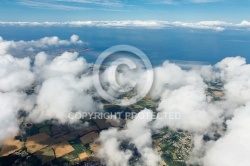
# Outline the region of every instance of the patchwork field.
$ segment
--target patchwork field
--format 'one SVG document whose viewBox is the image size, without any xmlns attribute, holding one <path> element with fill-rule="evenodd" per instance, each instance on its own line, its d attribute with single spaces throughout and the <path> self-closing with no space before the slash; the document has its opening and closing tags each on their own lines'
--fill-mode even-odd
<svg viewBox="0 0 250 166">
<path fill-rule="evenodd" d="M 74 149 L 69 143 L 65 141 L 65 142 L 60 143 L 52 146 L 52 148 L 53 148 L 55 152 L 56 158 L 59 158 L 73 151 L 74 151 Z"/>
<path fill-rule="evenodd" d="M 42 161 L 42 164 L 52 161 L 54 158 L 55 160 L 54 152 L 52 148 L 48 146 L 49 147 L 44 148 L 40 150 L 33 154 Z"/>
<path fill-rule="evenodd" d="M 18 140 L 8 139 L 10 140 L 6 140 L 3 144 L 3 146 L 0 152 L 0 156 L 8 156 L 8 155 L 13 153 L 23 148 L 24 144 L 24 143 Z"/>
<path fill-rule="evenodd" d="M 84 136 L 80 138 L 81 142 L 85 145 L 91 143 L 92 142 L 99 137 L 99 136 L 98 132 L 93 131 L 93 132 L 90 133 L 85 135 Z"/>
<path fill-rule="evenodd" d="M 28 137 L 26 142 L 25 145 L 27 149 L 28 152 L 30 153 L 34 153 L 46 147 L 47 146 L 49 145 L 47 144 L 46 144 L 43 142 L 41 141 L 44 141 L 49 138 L 51 137 L 45 133 L 41 133 L 34 135 L 35 136 Z"/>
</svg>

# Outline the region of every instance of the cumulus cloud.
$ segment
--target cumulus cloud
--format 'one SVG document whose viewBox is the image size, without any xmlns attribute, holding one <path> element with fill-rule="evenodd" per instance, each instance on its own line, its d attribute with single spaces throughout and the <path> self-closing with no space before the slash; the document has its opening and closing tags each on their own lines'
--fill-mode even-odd
<svg viewBox="0 0 250 166">
<path fill-rule="evenodd" d="M 61 76 L 68 74 L 71 74 L 79 77 L 87 69 L 88 65 L 85 59 L 77 56 L 80 55 L 76 52 L 72 53 L 68 52 L 65 52 L 61 55 L 56 57 L 51 61 L 48 60 L 48 55 L 43 52 L 39 52 L 35 58 L 34 66 L 34 70 L 37 76 L 44 80 L 54 77 Z"/>
<path fill-rule="evenodd" d="M 22 59 L 16 58 L 10 55 L 2 55 L 4 56 L 0 56 L 0 91 L 3 92 L 12 91 L 16 91 L 27 90 L 31 85 L 34 81 L 35 77 L 33 73 L 30 70 L 30 59 L 28 58 L 24 58 Z"/>
<path fill-rule="evenodd" d="M 227 124 L 227 131 L 224 137 L 213 143 L 213 145 L 209 148 L 203 161 L 205 166 L 216 166 L 225 165 L 229 166 L 240 165 L 245 166 L 249 165 L 250 161 L 249 157 L 248 157 L 250 153 L 250 142 L 249 144 L 250 135 L 248 131 L 250 130 L 249 124 L 250 116 L 250 103 L 247 103 L 246 106 L 241 107 L 235 110 L 234 117 L 226 122 Z"/>
<path fill-rule="evenodd" d="M 120 146 L 122 138 L 122 137 L 117 129 L 113 128 L 106 131 L 101 132 L 100 135 L 99 140 L 101 144 L 101 148 L 98 152 L 98 157 L 99 157 L 104 160 L 107 165 L 112 166 L 118 166 L 116 165 L 127 166 L 128 164 L 128 160 L 132 157 L 132 153 L 130 150 L 126 150 L 124 151 L 120 150 Z"/>
<path fill-rule="evenodd" d="M 98 111 L 101 106 L 94 102 L 92 98 L 93 96 L 86 92 L 93 89 L 92 77 L 86 73 L 89 66 L 84 58 L 78 56 L 78 53 L 65 52 L 51 60 L 48 60 L 47 55 L 43 51 L 35 56 L 34 66 L 33 70 L 37 78 L 36 83 L 37 84 L 36 91 L 37 89 L 36 107 L 32 111 L 29 116 L 30 119 L 35 122 L 41 122 L 45 120 L 53 119 L 57 119 L 61 123 L 69 123 L 74 122 L 78 119 L 73 119 L 68 116 L 70 112 L 85 112 Z M 78 37 L 73 37 L 72 41 L 73 40 L 78 41 Z"/>
<path fill-rule="evenodd" d="M 91 76 L 85 73 L 88 65 L 85 59 L 78 57 L 78 53 L 74 53 L 66 52 L 59 56 L 53 59 L 47 59 L 48 55 L 43 52 L 40 53 L 35 57 L 34 64 L 29 57 L 21 58 L 17 58 L 11 55 L 12 50 L 22 50 L 29 47 L 44 48 L 51 46 L 56 46 L 82 43 L 77 35 L 73 35 L 69 41 L 65 40 L 61 40 L 57 37 L 50 38 L 46 37 L 36 41 L 6 41 L 0 38 L 0 46 L 1 50 L 0 61 L 0 88 L 1 108 L 0 113 L 3 124 L 0 129 L 1 135 L 0 143 L 6 138 L 13 135 L 18 131 L 19 127 L 18 112 L 21 110 L 29 113 L 29 119 L 34 122 L 40 122 L 49 119 L 56 119 L 62 123 L 68 123 L 76 121 L 78 119 L 69 119 L 68 114 L 69 112 L 78 111 L 98 111 L 100 106 L 93 102 L 92 95 L 87 94 L 87 90 L 91 90 L 93 86 Z M 28 92 L 34 90 L 34 93 Z"/>
<path fill-rule="evenodd" d="M 153 111 L 146 109 L 142 110 L 134 119 L 128 120 L 123 129 L 112 128 L 101 132 L 99 140 L 101 148 L 97 155 L 110 166 L 121 165 L 128 165 L 135 149 L 140 153 L 138 164 L 149 166 L 159 165 L 160 157 L 153 148 L 152 141 L 152 132 L 167 126 L 174 130 L 180 129 L 195 135 L 193 152 L 189 162 L 194 164 L 201 163 L 208 166 L 217 165 L 248 165 L 250 150 L 248 143 L 250 138 L 248 123 L 250 116 L 249 112 L 250 106 L 250 65 L 246 63 L 246 59 L 239 57 L 228 57 L 213 66 L 209 65 L 192 66 L 183 70 L 183 66 L 166 61 L 160 66 L 154 68 L 155 78 L 152 88 L 148 96 L 157 101 L 158 105 L 156 112 L 160 116 L 153 120 Z M 66 52 L 54 58 L 50 58 L 45 52 L 38 53 L 33 61 L 28 58 L 17 58 L 11 55 L 12 50 L 22 50 L 32 48 L 43 48 L 47 47 L 82 43 L 78 36 L 74 35 L 68 40 L 62 40 L 57 37 L 45 38 L 34 41 L 6 41 L 0 37 L 0 119 L 2 123 L 0 127 L 0 143 L 7 138 L 15 135 L 19 130 L 18 112 L 22 110 L 28 113 L 28 119 L 37 123 L 51 119 L 56 119 L 61 123 L 72 123 L 78 120 L 69 118 L 69 113 L 79 111 L 87 112 L 102 110 L 101 105 L 92 99 L 96 96 L 92 79 L 91 66 L 83 57 L 79 57 L 79 53 Z M 118 80 L 123 85 L 130 84 L 129 80 L 141 80 L 135 90 L 139 91 L 144 82 L 145 76 L 148 71 L 138 69 L 138 73 L 119 73 Z M 210 97 L 205 94 L 209 81 L 219 81 L 223 86 L 223 99 L 213 102 Z M 220 139 L 206 142 L 202 139 L 204 135 L 216 132 L 223 129 Z M 168 119 L 160 117 L 171 112 L 179 113 L 182 119 Z M 202 22 L 201 25 L 210 26 L 227 25 L 223 22 Z M 112 70 L 112 66 L 102 73 L 103 80 L 107 81 L 108 70 Z M 123 143 L 130 145 L 134 148 L 120 148 Z M 241 25 L 248 26 L 246 21 Z M 29 90 L 34 90 L 34 93 L 30 94 Z"/>
<path fill-rule="evenodd" d="M 176 90 L 172 91 L 166 91 L 163 95 L 159 104 L 158 110 L 162 113 L 166 113 L 161 116 L 156 120 L 155 124 L 157 128 L 161 128 L 165 126 L 169 126 L 170 128 L 177 129 L 181 129 L 193 132 L 201 132 L 205 130 L 210 126 L 214 119 L 213 120 L 213 116 L 209 115 L 214 111 L 209 109 L 209 105 L 206 102 L 206 96 L 204 93 L 204 89 L 198 89 L 197 87 L 191 86 L 186 86 Z M 173 112 L 178 113 L 181 115 L 181 121 L 180 119 L 176 120 L 167 120 L 163 117 L 169 112 L 169 113 Z"/>
<path fill-rule="evenodd" d="M 199 74 L 193 71 L 188 71 L 184 70 L 179 66 L 173 63 L 168 62 L 170 61 L 165 61 L 162 65 L 162 66 L 154 68 L 155 77 L 154 82 L 152 88 L 150 92 L 150 96 L 155 99 L 159 99 L 160 97 L 164 92 L 164 90 L 169 89 L 171 90 L 178 89 L 183 86 L 190 85 L 192 85 L 197 86 L 202 88 L 206 88 L 206 86 L 203 81 Z"/>
<path fill-rule="evenodd" d="M 215 65 L 216 69 L 220 71 L 217 74 L 217 76 L 224 84 L 225 101 L 222 103 L 224 108 L 228 110 L 228 114 L 230 115 L 237 108 L 243 105 L 249 101 L 250 99 L 250 88 L 249 84 L 250 80 L 250 65 L 246 63 L 246 59 L 238 56 L 239 57 L 229 57 L 224 59 L 220 62 Z"/>
<path fill-rule="evenodd" d="M 147 110 L 145 109 L 140 112 L 133 120 L 128 122 L 124 130 L 119 131 L 116 129 L 110 129 L 106 131 L 101 132 L 99 140 L 101 143 L 102 147 L 98 154 L 100 158 L 103 158 L 109 166 L 116 165 L 121 165 L 128 166 L 128 161 L 132 156 L 131 150 L 123 150 L 118 148 L 122 141 L 126 140 L 135 145 L 135 146 L 141 155 L 141 162 L 146 166 L 155 166 L 159 165 L 160 159 L 156 152 L 152 147 L 151 129 L 149 124 L 152 120 L 153 114 L 151 110 Z M 110 145 L 114 143 L 115 147 L 112 147 L 112 154 Z M 121 160 L 123 154 L 125 157 Z"/>
<path fill-rule="evenodd" d="M 224 119 L 226 125 L 225 132 L 221 138 L 216 141 L 212 141 L 206 142 L 202 141 L 195 146 L 197 152 L 201 152 L 206 156 L 198 155 L 196 152 L 196 157 L 201 158 L 197 162 L 207 166 L 215 165 L 229 165 L 229 166 L 238 164 L 246 166 L 249 165 L 249 158 L 247 157 L 250 153 L 250 149 L 248 144 L 248 140 L 250 136 L 247 131 L 249 130 L 248 124 L 249 120 L 249 78 L 249 74 L 250 68 L 248 63 L 247 65 L 245 58 L 239 57 L 229 57 L 224 59 L 220 62 L 215 65 L 214 68 L 215 69 L 213 74 L 216 79 L 223 83 L 224 93 L 223 100 L 217 103 L 220 109 L 224 112 L 220 119 Z M 217 131 L 220 127 L 223 125 L 217 126 Z"/>
<path fill-rule="evenodd" d="M 18 133 L 19 129 L 19 122 L 17 118 L 17 115 L 18 111 L 23 110 L 29 110 L 33 108 L 32 102 L 29 102 L 27 97 L 26 94 L 22 93 L 14 92 L 10 92 L 4 93 L 0 92 L 0 119 L 1 123 L 0 128 L 0 144 L 7 138 L 13 137 Z"/>
<path fill-rule="evenodd" d="M 0 145 L 6 138 L 13 137 L 19 130 L 19 122 L 17 118 L 18 114 L 20 110 L 30 111 L 34 105 L 33 99 L 29 97 L 23 92 L 31 88 L 33 83 L 35 79 L 35 75 L 31 71 L 30 63 L 30 59 L 26 58 L 20 59 L 7 54 L 3 55 L 0 55 L 0 106 L 0 118 L 1 122 L 0 131 Z"/>
<path fill-rule="evenodd" d="M 29 116 L 30 119 L 35 122 L 41 122 L 45 120 L 58 119 L 60 123 L 66 123 L 76 119 L 72 119 L 68 116 L 70 112 L 75 112 L 80 111 L 87 112 L 96 111 L 98 110 L 91 96 L 86 94 L 83 90 L 85 86 L 83 81 L 82 83 L 80 79 L 78 79 L 71 75 L 67 75 L 65 76 L 52 78 L 44 81 L 38 94 L 36 103 L 37 105 L 34 109 Z"/>
<path fill-rule="evenodd" d="M 79 37 L 76 35 L 72 35 L 70 39 L 71 40 L 62 40 L 57 37 L 58 36 L 49 37 L 45 37 L 38 40 L 24 41 L 7 41 L 0 37 L 0 55 L 8 54 L 13 54 L 17 53 L 20 55 L 21 53 L 19 52 L 28 51 L 33 51 L 37 49 L 42 49 L 55 46 L 66 46 L 74 44 L 83 44 L 83 41 L 79 40 Z"/>
</svg>

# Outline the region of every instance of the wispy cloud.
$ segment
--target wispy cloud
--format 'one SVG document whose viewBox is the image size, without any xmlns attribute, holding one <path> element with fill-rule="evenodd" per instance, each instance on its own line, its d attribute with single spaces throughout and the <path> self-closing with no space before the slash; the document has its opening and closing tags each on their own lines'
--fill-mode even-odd
<svg viewBox="0 0 250 166">
<path fill-rule="evenodd" d="M 31 7 L 44 8 L 58 9 L 63 10 L 82 10 L 87 9 L 89 8 L 75 6 L 69 5 L 60 4 L 48 2 L 44 1 L 45 2 L 36 1 L 26 0 L 22 0 L 17 2 L 19 3 L 17 4 Z"/>
<path fill-rule="evenodd" d="M 223 0 L 148 0 L 149 3 L 154 4 L 162 4 L 171 5 L 175 5 L 185 3 L 205 3 L 218 2 Z"/>
<path fill-rule="evenodd" d="M 94 7 L 90 5 L 106 7 L 105 10 L 109 7 L 111 8 L 114 7 L 121 7 L 124 5 L 118 0 L 46 0 L 42 1 L 34 0 L 18 0 L 17 3 L 17 4 L 30 7 L 41 8 L 47 8 L 63 10 L 81 10 L 90 9 Z M 100 9 L 103 10 L 105 9 Z"/>
<path fill-rule="evenodd" d="M 61 2 L 77 3 L 86 4 L 91 4 L 103 6 L 109 6 L 118 7 L 122 7 L 124 4 L 119 0 L 56 0 L 54 1 Z"/>
<path fill-rule="evenodd" d="M 149 2 L 153 4 L 166 4 L 171 5 L 176 4 L 178 3 L 174 0 L 150 0 Z"/>
<path fill-rule="evenodd" d="M 190 0 L 191 2 L 196 3 L 207 3 L 216 2 L 223 1 L 221 0 Z"/>
</svg>

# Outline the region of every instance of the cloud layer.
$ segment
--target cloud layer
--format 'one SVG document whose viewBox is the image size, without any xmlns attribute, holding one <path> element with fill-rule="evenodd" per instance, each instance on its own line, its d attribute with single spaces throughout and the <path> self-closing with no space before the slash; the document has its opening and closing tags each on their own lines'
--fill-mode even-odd
<svg viewBox="0 0 250 166">
<path fill-rule="evenodd" d="M 166 61 L 160 66 L 154 68 L 155 78 L 152 88 L 148 96 L 160 103 L 156 109 L 158 114 L 162 113 L 175 112 L 181 114 L 181 119 L 169 120 L 160 116 L 153 120 L 153 110 L 143 109 L 134 119 L 128 120 L 123 129 L 111 128 L 100 133 L 99 141 L 102 147 L 98 153 L 99 157 L 111 166 L 121 165 L 127 166 L 133 155 L 133 149 L 122 149 L 121 144 L 125 142 L 137 150 L 141 157 L 138 163 L 147 166 L 157 166 L 161 159 L 153 147 L 152 134 L 162 128 L 167 127 L 173 130 L 183 130 L 192 134 L 195 140 L 193 152 L 188 162 L 194 164 L 200 164 L 208 166 L 224 165 L 233 166 L 239 164 L 245 166 L 249 164 L 250 147 L 248 142 L 250 138 L 248 121 L 250 121 L 250 66 L 243 57 L 227 57 L 215 65 L 201 65 L 185 70 L 176 64 Z M 62 40 L 57 37 L 47 37 L 34 41 L 7 41 L 0 38 L 0 122 L 0 144 L 7 138 L 12 137 L 19 131 L 18 111 L 27 111 L 29 121 L 37 123 L 47 120 L 54 119 L 61 123 L 76 123 L 77 119 L 68 118 L 69 113 L 79 111 L 86 112 L 103 111 L 102 105 L 93 99 L 98 96 L 93 85 L 91 66 L 86 60 L 75 52 L 65 52 L 52 59 L 46 53 L 41 52 L 36 55 L 34 61 L 28 57 L 18 58 L 11 55 L 14 49 L 20 51 L 31 48 L 44 48 L 48 47 L 84 43 L 74 34 L 69 40 Z M 210 96 L 206 95 L 207 84 L 212 81 L 221 83 L 223 87 L 223 97 L 219 100 L 212 100 Z M 143 77 L 146 71 L 142 69 L 137 75 L 130 73 L 121 77 L 120 81 L 125 84 L 129 79 L 134 80 L 138 79 L 140 83 L 136 90 L 140 90 L 143 85 Z M 203 135 L 212 135 L 217 132 L 221 132 L 221 136 L 218 140 L 202 141 Z M 223 24 L 217 22 L 204 22 L 203 25 Z M 108 85 L 108 89 L 113 85 Z M 106 75 L 105 71 L 102 76 Z"/>
<path fill-rule="evenodd" d="M 116 28 L 127 27 L 148 28 L 185 28 L 190 29 L 211 30 L 216 31 L 231 30 L 249 30 L 250 28 L 250 22 L 244 20 L 240 23 L 236 24 L 234 23 L 230 23 L 222 21 L 203 21 L 194 23 L 188 22 L 183 22 L 177 21 L 173 22 L 154 20 L 145 20 L 147 21 L 139 20 L 127 20 L 123 21 L 83 21 L 61 22 L 0 22 L 0 26 L 60 26 L 81 27 L 86 27 L 90 26 L 99 27 L 118 27 Z"/>
</svg>

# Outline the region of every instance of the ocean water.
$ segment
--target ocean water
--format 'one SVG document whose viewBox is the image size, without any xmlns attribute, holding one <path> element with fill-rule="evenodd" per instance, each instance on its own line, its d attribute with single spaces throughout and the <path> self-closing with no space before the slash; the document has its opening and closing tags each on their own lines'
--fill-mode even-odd
<svg viewBox="0 0 250 166">
<path fill-rule="evenodd" d="M 125 44 L 134 46 L 142 50 L 150 59 L 153 65 L 159 65 L 166 60 L 197 61 L 212 64 L 214 64 L 224 58 L 230 56 L 241 56 L 246 58 L 248 63 L 250 60 L 250 31 L 227 30 L 222 32 L 218 32 L 206 30 L 182 29 L 183 28 L 173 29 L 153 29 L 131 28 L 110 28 L 88 27 L 14 27 L 2 26 L 0 29 L 0 35 L 6 40 L 35 40 L 47 36 L 57 36 L 62 39 L 68 39 L 73 34 L 79 35 L 80 39 L 87 43 L 86 47 L 91 49 L 80 56 L 84 56 L 89 62 L 94 62 L 99 54 L 106 49 L 112 46 L 120 44 Z"/>
</svg>

